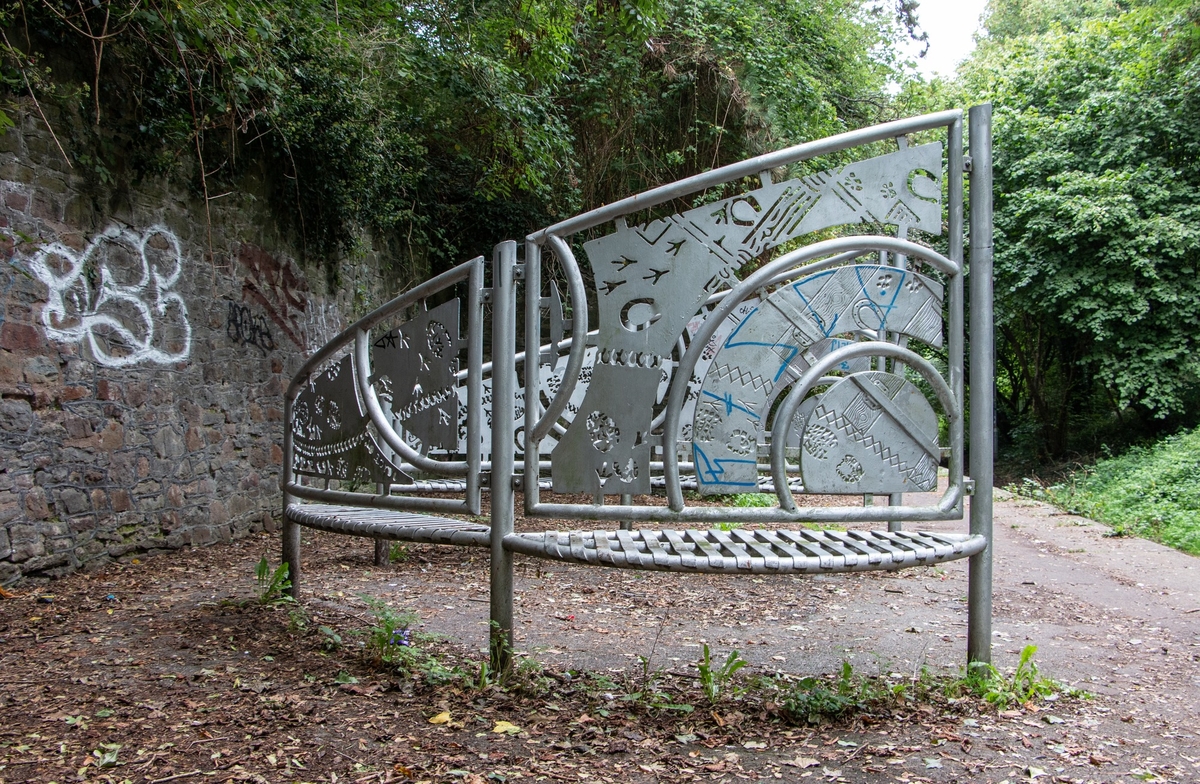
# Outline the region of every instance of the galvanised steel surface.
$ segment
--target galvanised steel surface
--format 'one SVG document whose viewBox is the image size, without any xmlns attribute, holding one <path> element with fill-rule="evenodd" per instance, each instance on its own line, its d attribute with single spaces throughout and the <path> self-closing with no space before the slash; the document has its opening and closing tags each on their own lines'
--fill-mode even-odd
<svg viewBox="0 0 1200 784">
<path fill-rule="evenodd" d="M 529 392 L 540 387 L 545 367 L 525 366 L 525 452 L 549 457 L 554 490 L 585 493 L 595 501 L 584 509 L 541 503 L 535 473 L 526 470 L 526 513 L 535 516 L 651 521 L 708 519 L 711 513 L 684 505 L 680 479 L 691 479 L 706 495 L 750 491 L 771 484 L 782 496 L 798 474 L 805 489 L 892 495 L 929 487 L 936 464 L 949 460 L 950 487 L 934 507 L 878 506 L 864 520 L 961 519 L 963 440 L 961 411 L 945 411 L 903 382 L 905 361 L 845 355 L 832 368 L 839 375 L 870 370 L 897 376 L 890 388 L 904 404 L 883 412 L 874 431 L 847 446 L 829 463 L 830 438 L 802 440 L 802 432 L 819 404 L 815 395 L 782 438 L 795 446 L 790 461 L 763 464 L 772 447 L 772 407 L 814 362 L 870 339 L 906 346 L 910 340 L 947 351 L 951 407 L 961 408 L 963 326 L 961 152 L 936 143 L 909 147 L 902 138 L 897 150 L 785 182 L 773 182 L 769 169 L 826 153 L 938 128 L 961 137 L 962 114 L 949 112 L 849 134 L 773 154 L 651 191 L 531 235 L 526 242 L 526 280 L 540 291 L 547 260 L 568 291 L 572 315 L 594 308 L 600 322 L 588 333 L 576 317 L 570 342 L 549 335 L 554 344 L 569 346 L 568 365 L 590 348 L 598 352 L 590 383 L 577 412 L 566 411 L 565 400 L 579 395 L 566 376 L 551 404 Z M 862 224 L 893 227 L 894 236 L 853 238 L 767 263 L 773 272 L 740 282 L 737 270 L 752 258 L 761 263 L 775 247 L 823 227 Z M 676 214 L 640 218 L 646 208 L 750 175 L 759 174 L 761 186 Z M 582 244 L 593 283 L 592 304 L 577 297 L 585 281 L 568 240 L 570 234 L 611 222 L 611 231 Z M 738 511 L 738 517 L 758 522 L 831 519 L 822 509 L 789 509 L 782 501 L 778 507 Z M 912 231 L 940 234 L 949 227 L 951 259 L 900 239 Z M 671 508 L 630 506 L 625 500 L 662 482 L 666 487 Z M 912 416 L 926 424 L 940 414 L 951 423 L 945 445 L 924 437 Z M 541 313 L 526 309 L 526 345 L 543 345 Z M 567 428 L 557 443 L 542 443 L 553 426 Z M 950 197 L 948 222 L 943 223 L 942 185 Z"/>
<path fill-rule="evenodd" d="M 367 428 L 369 421 L 360 406 L 356 390 L 355 370 L 351 356 L 346 356 L 312 379 L 295 400 L 291 424 L 294 440 L 292 469 L 295 473 L 324 479 L 358 483 L 389 484 L 411 480 L 388 460 L 380 446 Z"/>
<path fill-rule="evenodd" d="M 531 234 L 523 244 L 498 244 L 486 293 L 479 259 L 400 297 L 354 325 L 307 363 L 288 392 L 285 445 L 285 557 L 299 567 L 295 523 L 397 540 L 490 545 L 493 664 L 504 665 L 512 644 L 512 553 L 617 567 L 683 571 L 798 572 L 887 568 L 971 557 L 969 656 L 986 661 L 989 653 L 991 476 L 990 113 L 972 109 L 972 165 L 964 158 L 962 112 L 950 111 L 864 129 L 783 150 L 648 191 Z M 904 523 L 962 519 L 969 487 L 964 478 L 964 172 L 970 169 L 976 199 L 972 204 L 972 467 L 978 482 L 969 533 L 937 535 L 900 530 Z M 889 531 L 699 531 L 682 524 L 805 522 L 845 525 L 886 521 Z M 458 300 L 416 313 L 391 331 L 371 332 L 436 291 L 470 277 L 467 335 L 460 334 Z M 527 516 L 590 521 L 585 531 L 514 533 L 513 482 L 522 480 Z M 688 506 L 684 486 L 709 496 L 766 489 L 777 501 L 766 507 Z M 482 472 L 492 492 L 490 531 L 410 512 L 469 511 L 477 515 Z M 860 147 L 861 159 L 776 182 L 784 167 Z M 864 506 L 797 506 L 798 494 L 863 494 Z M 948 487 L 927 506 L 905 505 L 903 494 L 936 490 L 939 464 L 947 467 Z M 491 362 L 483 363 L 482 297 L 492 302 Z M 591 502 L 543 503 L 539 494 L 547 479 L 559 493 L 583 494 Z M 420 495 L 452 487 L 436 476 L 465 479 L 464 501 Z M 358 422 L 329 430 L 330 402 L 317 401 L 317 391 Z M 523 352 L 517 353 L 518 292 L 524 287 Z M 839 227 L 838 236 L 795 247 L 798 239 Z M 376 483 L 375 494 L 344 486 L 351 477 Z M 335 489 L 297 480 L 298 473 L 340 483 Z M 939 134 L 942 140 L 909 147 L 908 136 Z M 685 198 L 688 207 L 672 213 L 661 206 Z M 595 531 L 597 520 L 620 524 L 621 530 Z M 945 256 L 927 244 L 945 233 Z M 469 354 L 466 370 L 456 366 L 463 345 Z M 589 274 L 584 276 L 575 249 L 582 249 Z M 323 511 L 293 501 L 323 501 Z M 645 496 L 665 489 L 666 501 Z"/>
<path fill-rule="evenodd" d="M 380 399 L 388 402 L 394 422 L 408 437 L 411 444 L 425 455 L 432 448 L 457 448 L 459 440 L 459 396 L 455 386 L 459 352 L 466 342 L 459 336 L 459 301 L 455 299 L 419 314 L 399 327 L 383 334 L 373 342 L 371 361 L 373 372 L 371 383 L 377 387 Z"/>
</svg>

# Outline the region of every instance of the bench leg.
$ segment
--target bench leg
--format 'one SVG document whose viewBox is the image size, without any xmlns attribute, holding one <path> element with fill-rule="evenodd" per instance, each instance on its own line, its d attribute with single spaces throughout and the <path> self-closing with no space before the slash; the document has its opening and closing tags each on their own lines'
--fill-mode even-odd
<svg viewBox="0 0 1200 784">
<path fill-rule="evenodd" d="M 300 542 L 301 526 L 291 521 L 285 515 L 282 527 L 282 562 L 288 565 L 288 577 L 290 584 L 287 593 L 295 600 L 298 596 L 298 586 L 300 575 Z"/>
<path fill-rule="evenodd" d="M 388 540 L 378 538 L 374 540 L 374 566 L 381 567 L 387 565 L 389 561 L 390 544 Z"/>
</svg>

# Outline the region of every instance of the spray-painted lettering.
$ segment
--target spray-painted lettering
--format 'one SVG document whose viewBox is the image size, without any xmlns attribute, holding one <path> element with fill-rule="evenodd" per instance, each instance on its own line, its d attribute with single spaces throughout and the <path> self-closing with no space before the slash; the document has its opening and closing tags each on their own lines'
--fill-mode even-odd
<svg viewBox="0 0 1200 784">
<path fill-rule="evenodd" d="M 231 341 L 240 346 L 252 345 L 258 348 L 264 355 L 276 348 L 274 338 L 270 330 L 265 316 L 253 314 L 248 306 L 229 301 L 228 305 L 227 328 L 227 334 Z"/>
</svg>

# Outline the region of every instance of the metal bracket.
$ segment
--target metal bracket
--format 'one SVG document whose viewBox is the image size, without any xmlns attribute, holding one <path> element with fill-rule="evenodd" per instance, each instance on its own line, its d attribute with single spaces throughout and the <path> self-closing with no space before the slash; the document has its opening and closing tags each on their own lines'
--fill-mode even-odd
<svg viewBox="0 0 1200 784">
<path fill-rule="evenodd" d="M 513 279 L 516 281 L 521 281 L 525 280 L 526 274 L 526 265 L 523 263 L 518 263 L 513 266 Z"/>
<path fill-rule="evenodd" d="M 963 171 L 966 173 L 971 173 L 973 170 L 973 161 L 970 155 L 963 157 Z"/>
<path fill-rule="evenodd" d="M 976 489 L 976 482 L 972 479 L 964 479 L 964 494 L 967 496 L 974 496 Z"/>
<path fill-rule="evenodd" d="M 489 304 L 493 302 L 493 289 L 490 287 L 486 287 L 481 290 L 480 297 L 480 302 L 484 304 Z"/>
</svg>

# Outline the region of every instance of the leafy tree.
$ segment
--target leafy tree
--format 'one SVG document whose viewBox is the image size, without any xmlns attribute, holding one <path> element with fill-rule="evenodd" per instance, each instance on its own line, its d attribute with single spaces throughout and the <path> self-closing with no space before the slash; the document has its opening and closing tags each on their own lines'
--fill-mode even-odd
<svg viewBox="0 0 1200 784">
<path fill-rule="evenodd" d="M 232 4 L 199 0 L 0 0 L 0 29 L 7 34 L 0 51 L 0 90 L 57 102 L 69 111 L 70 156 L 101 188 L 121 187 L 151 173 L 188 176 L 206 203 L 251 170 L 266 171 L 277 215 L 288 217 L 311 256 L 330 258 L 353 250 L 367 231 L 390 248 L 406 276 L 416 277 L 488 248 L 493 242 L 651 185 L 704 170 L 776 145 L 872 122 L 887 111 L 883 85 L 896 68 L 890 45 L 903 27 L 916 36 L 913 0 L 893 0 L 867 11 L 855 0 L 455 0 L 249 0 Z M 58 91 L 27 78 L 50 64 Z"/>
<path fill-rule="evenodd" d="M 1200 3 L 1162 1 L 1075 24 L 1073 31 L 1046 19 L 1064 8 L 1058 3 L 993 1 L 987 38 L 996 24 L 1001 34 L 981 47 L 964 72 L 964 88 L 973 97 L 995 103 L 996 292 L 1002 428 L 1040 457 L 1059 455 L 1072 448 L 1096 448 L 1088 440 L 1110 423 L 1156 428 L 1195 420 L 1200 380 L 1195 323 L 1200 315 L 1200 176 L 1200 128 L 1195 121 L 1200 103 Z"/>
</svg>

